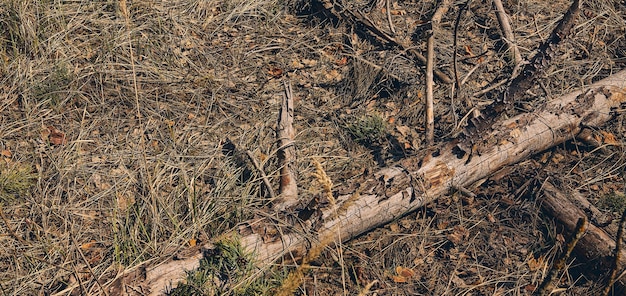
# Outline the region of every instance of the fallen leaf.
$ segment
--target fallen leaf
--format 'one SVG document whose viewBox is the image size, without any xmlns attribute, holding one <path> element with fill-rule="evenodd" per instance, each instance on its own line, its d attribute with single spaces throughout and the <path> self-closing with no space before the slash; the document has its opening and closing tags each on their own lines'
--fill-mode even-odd
<svg viewBox="0 0 626 296">
<path fill-rule="evenodd" d="M 270 67 L 269 71 L 268 72 L 270 75 L 276 78 L 277 78 L 283 75 L 283 70 L 279 68 L 274 67 Z"/>
<path fill-rule="evenodd" d="M 345 66 L 348 62 L 347 56 L 346 58 L 344 55 L 344 57 L 336 61 L 335 64 L 339 66 Z"/>
<path fill-rule="evenodd" d="M 448 240 L 455 244 L 459 244 L 461 242 L 467 237 L 469 236 L 469 232 L 465 227 L 458 225 L 453 228 L 453 232 L 448 234 L 447 236 Z"/>
<path fill-rule="evenodd" d="M 527 264 L 528 266 L 531 271 L 536 271 L 542 268 L 545 264 L 545 259 L 541 256 L 537 258 L 534 258 L 534 256 L 532 256 L 528 259 Z"/>
<path fill-rule="evenodd" d="M 407 283 L 407 279 L 401 276 L 394 276 L 396 275 L 392 276 L 392 280 L 396 283 Z"/>
<path fill-rule="evenodd" d="M 197 240 L 195 239 L 190 239 L 188 242 L 190 246 L 191 247 L 195 247 L 197 243 Z"/>
<path fill-rule="evenodd" d="M 96 242 L 94 241 L 90 241 L 92 242 L 86 243 L 81 245 L 80 247 L 83 251 L 93 248 L 96 244 Z"/>
<path fill-rule="evenodd" d="M 398 266 L 397 268 L 396 266 L 396 273 L 400 276 L 404 277 L 405 278 L 412 278 L 414 275 L 415 277 L 415 273 L 412 269 L 403 267 L 402 266 Z"/>
<path fill-rule="evenodd" d="M 2 150 L 1 152 L 0 150 L 0 154 L 5 157 L 8 158 L 12 157 L 12 153 L 8 150 Z"/>
<path fill-rule="evenodd" d="M 391 11 L 390 9 L 390 14 L 393 15 L 405 15 L 406 13 L 406 11 L 404 10 L 396 10 L 392 9 Z"/>
<path fill-rule="evenodd" d="M 396 283 L 407 283 L 411 278 L 415 276 L 415 272 L 412 269 L 403 267 L 398 265 L 395 269 L 396 275 L 392 275 L 392 280 Z"/>
<path fill-rule="evenodd" d="M 613 134 L 609 132 L 601 131 L 602 134 L 604 138 L 604 143 L 610 145 L 618 145 L 618 143 Z"/>
<path fill-rule="evenodd" d="M 52 126 L 48 126 L 47 128 L 49 132 L 48 136 L 48 140 L 51 144 L 56 145 L 62 145 L 67 143 L 66 134 Z"/>
</svg>

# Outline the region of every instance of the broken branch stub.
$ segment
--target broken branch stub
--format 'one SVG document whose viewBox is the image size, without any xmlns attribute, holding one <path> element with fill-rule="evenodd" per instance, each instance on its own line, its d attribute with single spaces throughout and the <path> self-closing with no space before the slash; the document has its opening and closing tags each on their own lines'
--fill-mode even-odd
<svg viewBox="0 0 626 296">
<path fill-rule="evenodd" d="M 295 148 L 293 144 L 295 133 L 293 126 L 294 107 L 293 93 L 289 82 L 284 82 L 285 91 L 283 97 L 279 114 L 277 129 L 278 145 L 278 159 L 280 167 L 280 195 L 278 200 L 274 201 L 274 208 L 280 211 L 285 210 L 294 206 L 298 203 L 298 197 L 296 177 L 294 163 L 295 165 Z"/>
</svg>

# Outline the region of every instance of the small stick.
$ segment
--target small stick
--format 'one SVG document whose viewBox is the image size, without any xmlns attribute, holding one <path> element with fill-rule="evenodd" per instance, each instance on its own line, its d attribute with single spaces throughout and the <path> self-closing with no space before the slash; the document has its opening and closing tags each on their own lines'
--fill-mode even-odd
<svg viewBox="0 0 626 296">
<path fill-rule="evenodd" d="M 621 218 L 618 230 L 615 241 L 616 243 L 614 254 L 612 267 L 605 287 L 602 295 L 607 296 L 609 295 L 609 293 L 617 278 L 617 274 L 618 270 L 619 262 L 621 259 L 622 239 L 623 235 L 624 225 L 626 221 L 626 209 Z"/>
<path fill-rule="evenodd" d="M 512 51 L 514 59 L 514 65 L 517 66 L 522 62 L 522 58 L 519 50 L 516 44 L 515 38 L 509 21 L 509 17 L 505 11 L 501 0 L 493 0 L 493 3 L 496 9 L 496 16 L 503 34 L 504 36 L 504 40 L 507 45 L 508 49 Z M 512 74 L 515 75 L 515 73 Z"/>
<path fill-rule="evenodd" d="M 267 176 L 262 168 L 252 153 L 248 150 L 246 150 L 246 153 L 253 164 L 260 174 L 264 184 L 267 189 L 272 200 L 276 199 L 276 195 Z"/>
<path fill-rule="evenodd" d="M 398 81 L 403 81 L 403 79 L 393 73 L 385 68 L 362 57 L 357 55 L 350 55 L 351 57 L 372 67 L 378 71 L 381 71 L 386 75 Z"/>
<path fill-rule="evenodd" d="M 455 127 L 458 123 L 457 116 L 455 108 L 455 97 L 459 97 L 459 91 L 462 84 L 464 83 L 459 80 L 458 65 L 457 47 L 458 41 L 458 30 L 460 23 L 461 18 L 463 14 L 469 5 L 471 0 L 467 0 L 461 7 L 454 24 L 453 53 L 453 67 L 455 82 L 452 93 L 451 98 L 451 110 L 455 120 Z M 476 66 L 471 72 L 467 74 L 467 77 L 477 68 Z M 471 100 L 467 101 L 471 103 Z M 471 104 L 467 104 L 470 106 L 471 108 Z"/>
<path fill-rule="evenodd" d="M 434 34 L 432 31 L 427 42 L 427 50 L 426 77 L 426 104 L 425 109 L 426 119 L 426 141 L 429 146 L 434 144 L 434 110 L 433 85 L 434 51 Z"/>
<path fill-rule="evenodd" d="M 431 28 L 427 43 L 426 79 L 426 128 L 426 139 L 427 145 L 434 145 L 434 97 L 433 93 L 434 77 L 434 51 L 434 42 L 435 44 L 434 33 L 435 29 L 438 28 L 440 21 L 451 5 L 451 0 L 443 0 L 433 15 L 431 22 Z"/>
<path fill-rule="evenodd" d="M 584 218 L 579 218 L 576 227 L 569 240 L 564 251 L 560 256 L 554 263 L 548 274 L 540 286 L 533 294 L 535 296 L 544 296 L 549 295 L 554 288 L 557 276 L 565 267 L 571 253 L 578 241 L 582 236 L 585 232 L 587 228 L 587 219 L 583 217 Z"/>
</svg>

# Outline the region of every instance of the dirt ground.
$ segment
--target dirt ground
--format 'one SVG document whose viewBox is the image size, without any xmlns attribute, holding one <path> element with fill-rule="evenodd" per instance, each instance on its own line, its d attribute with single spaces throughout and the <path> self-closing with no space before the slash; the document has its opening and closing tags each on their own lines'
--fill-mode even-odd
<svg viewBox="0 0 626 296">
<path fill-rule="evenodd" d="M 105 295 L 103 288 L 117 276 L 140 265 L 154 265 L 196 245 L 212 242 L 251 217 L 268 214 L 270 199 L 259 174 L 244 153 L 248 150 L 261 164 L 271 183 L 278 187 L 276 124 L 285 81 L 291 83 L 294 92 L 298 182 L 301 198 L 311 198 L 323 190 L 313 176 L 313 160 L 318 160 L 334 184 L 344 184 L 367 169 L 374 170 L 413 156 L 425 147 L 425 66 L 405 50 L 376 38 L 367 28 L 333 16 L 317 1 L 274 0 L 110 1 L 47 1 L 5 0 L 0 3 L 0 286 L 3 295 Z M 573 140 L 501 171 L 469 188 L 476 197 L 453 193 L 413 213 L 324 252 L 313 261 L 293 293 L 303 295 L 531 295 L 541 283 L 568 236 L 538 205 L 535 185 L 551 179 L 563 188 L 578 191 L 609 218 L 602 228 L 614 236 L 621 213 L 626 208 L 624 169 L 626 165 L 623 109 L 603 130 L 594 130 L 589 141 Z M 493 101 L 506 88 L 505 84 L 481 95 L 477 93 L 511 77 L 516 63 L 506 45 L 491 1 L 474 0 L 463 10 L 464 1 L 453 2 L 435 32 L 436 67 L 454 79 L 454 59 L 456 53 L 459 87 L 434 80 L 435 143 L 443 143 L 457 136 L 473 113 Z M 554 59 L 508 116 L 531 111 L 542 103 L 626 68 L 626 1 L 590 0 L 581 2 L 581 12 L 570 35 L 559 44 Z M 361 11 L 378 27 L 426 55 L 426 37 L 436 2 L 405 0 L 377 1 L 343 0 L 344 8 Z M 528 60 L 545 41 L 570 5 L 570 1 L 503 1 L 523 60 Z M 232 278 L 228 289 L 213 278 L 191 282 L 186 294 L 275 294 L 294 266 L 278 263 L 269 270 Z M 605 272 L 572 256 L 552 295 L 598 295 L 604 285 Z"/>
</svg>

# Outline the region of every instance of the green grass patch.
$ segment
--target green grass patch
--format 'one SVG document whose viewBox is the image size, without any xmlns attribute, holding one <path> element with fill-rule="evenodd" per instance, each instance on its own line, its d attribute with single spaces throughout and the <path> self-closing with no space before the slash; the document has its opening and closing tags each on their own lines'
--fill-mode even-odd
<svg viewBox="0 0 626 296">
<path fill-rule="evenodd" d="M 367 146 L 378 143 L 385 137 L 386 133 L 386 126 L 383 118 L 377 115 L 366 115 L 357 119 L 354 123 L 350 123 L 346 125 L 346 129 L 353 139 L 363 145 Z"/>
<path fill-rule="evenodd" d="M 598 207 L 602 209 L 614 212 L 621 213 L 626 209 L 626 196 L 622 193 L 618 192 L 614 192 L 605 195 L 600 198 L 598 202 Z"/>
<path fill-rule="evenodd" d="M 0 201 L 4 202 L 12 200 L 21 194 L 25 193 L 30 187 L 34 185 L 37 177 L 29 166 L 18 164 L 10 164 L 0 163 Z"/>
</svg>

